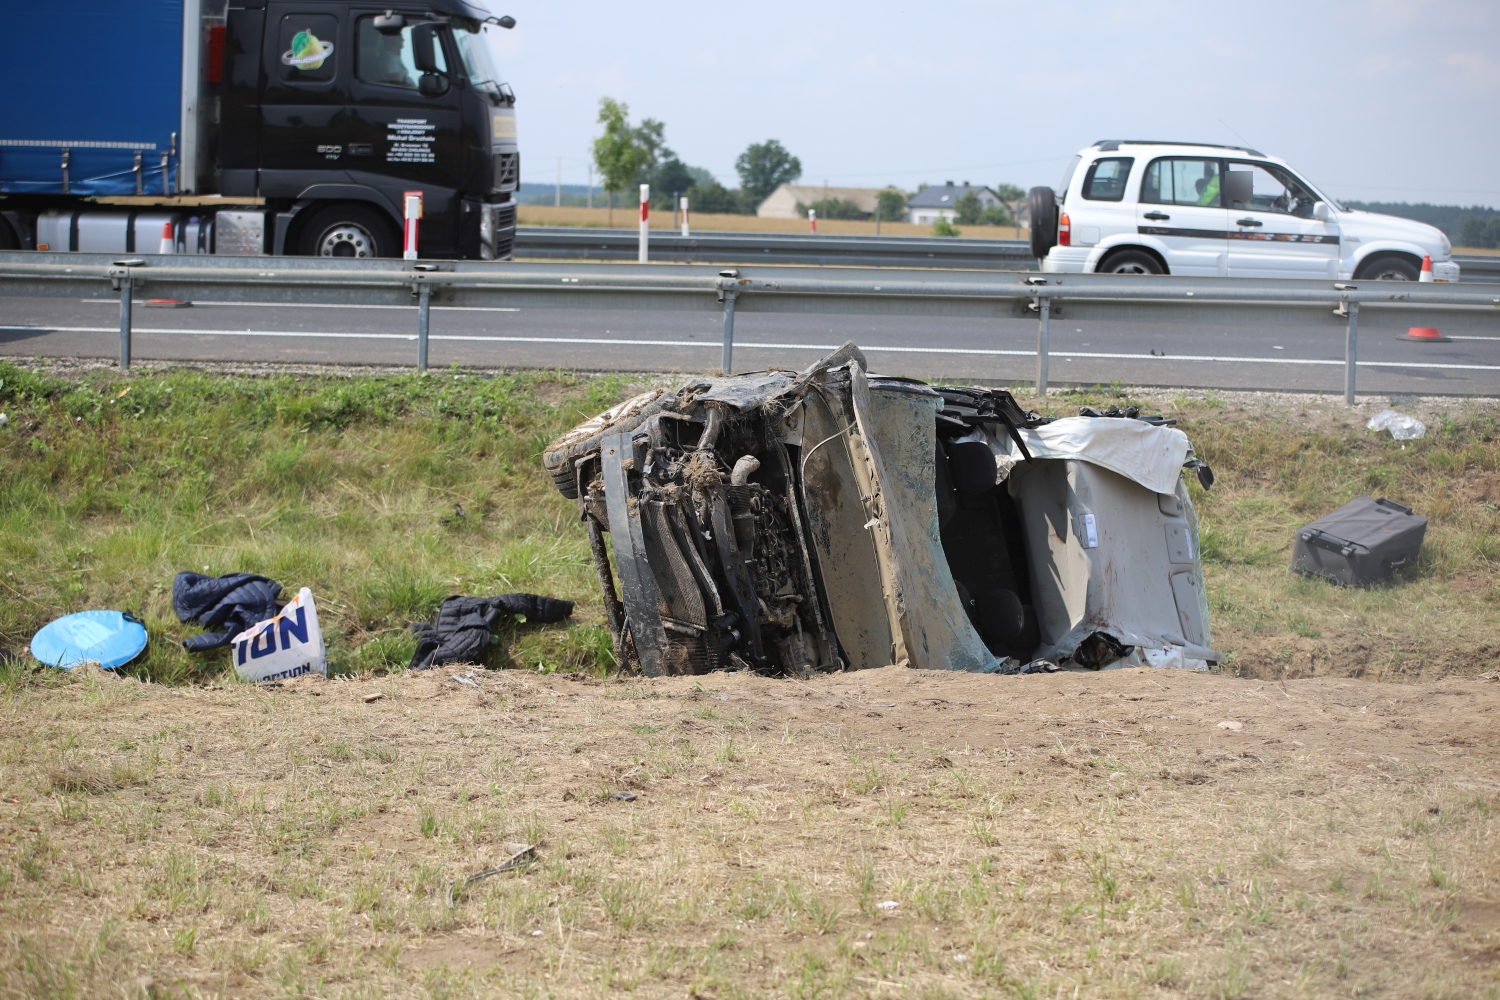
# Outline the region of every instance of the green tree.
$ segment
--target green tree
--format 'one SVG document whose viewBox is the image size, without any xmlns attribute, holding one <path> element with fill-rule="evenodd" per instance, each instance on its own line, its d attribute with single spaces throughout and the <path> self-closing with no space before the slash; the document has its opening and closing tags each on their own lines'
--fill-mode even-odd
<svg viewBox="0 0 1500 1000">
<path fill-rule="evenodd" d="M 1011 184 L 1005 183 L 997 184 L 993 189 L 999 198 L 1006 203 L 1012 203 L 1020 201 L 1027 197 L 1026 192 L 1021 188 Z"/>
<path fill-rule="evenodd" d="M 939 216 L 933 226 L 933 235 L 941 237 L 956 237 L 961 235 L 960 230 L 955 227 L 946 217 Z"/>
<path fill-rule="evenodd" d="M 776 139 L 769 139 L 765 142 L 751 144 L 736 160 L 736 170 L 741 180 L 741 190 L 744 197 L 758 205 L 780 185 L 798 179 L 802 173 L 800 160 L 790 154 Z"/>
<path fill-rule="evenodd" d="M 892 188 L 880 190 L 877 196 L 879 207 L 879 214 L 882 221 L 896 222 L 904 220 L 907 214 L 907 197 L 902 191 Z"/>
<path fill-rule="evenodd" d="M 1013 224 L 1013 217 L 1004 204 L 996 204 L 986 207 L 981 213 L 977 222 L 982 225 L 993 226 L 1008 226 Z"/>
<path fill-rule="evenodd" d="M 693 212 L 708 214 L 753 214 L 755 206 L 751 205 L 747 212 L 741 191 L 728 189 L 716 182 L 698 186 L 693 189 L 690 207 Z"/>
<path fill-rule="evenodd" d="M 609 194 L 610 222 L 612 226 L 613 196 L 628 191 L 631 184 L 644 182 L 645 175 L 656 163 L 664 141 L 664 124 L 653 119 L 644 119 L 640 125 L 633 127 L 630 122 L 628 105 L 605 96 L 601 101 L 597 122 L 605 127 L 603 134 L 594 140 L 593 149 L 595 165 L 601 175 L 604 188 Z"/>
<path fill-rule="evenodd" d="M 984 207 L 974 190 L 970 189 L 955 202 L 955 221 L 961 225 L 974 225 L 979 223 Z"/>
<path fill-rule="evenodd" d="M 675 195 L 688 194 L 694 187 L 696 180 L 691 170 L 673 154 L 659 161 L 646 180 L 651 186 L 653 208 L 670 210 L 675 207 L 672 200 Z"/>
</svg>

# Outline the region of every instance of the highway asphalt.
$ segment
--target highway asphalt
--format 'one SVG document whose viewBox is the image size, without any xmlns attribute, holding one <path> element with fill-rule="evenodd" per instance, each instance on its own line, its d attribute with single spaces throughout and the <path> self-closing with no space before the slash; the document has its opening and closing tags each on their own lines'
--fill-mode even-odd
<svg viewBox="0 0 1500 1000">
<path fill-rule="evenodd" d="M 1139 385 L 1338 392 L 1344 387 L 1342 327 L 1188 322 L 1162 323 L 1053 320 L 1050 377 L 1053 385 L 1121 382 Z M 570 308 L 434 307 L 431 316 L 429 365 L 593 370 L 702 372 L 718 369 L 723 321 L 719 312 L 655 312 Z M 735 370 L 801 367 L 849 338 L 866 350 L 873 370 L 934 380 L 972 380 L 1008 384 L 1035 379 L 1036 320 L 741 312 L 736 319 Z M 188 309 L 136 308 L 132 351 L 136 360 L 271 361 L 317 364 L 415 365 L 416 307 L 270 305 L 197 301 Z M 1500 396 L 1500 326 L 1455 329 L 1450 343 L 1418 344 L 1399 339 L 1405 331 L 1372 318 L 1361 323 L 1358 381 L 1360 393 Z M 119 299 L 103 294 L 96 298 L 0 297 L 0 356 L 118 357 Z"/>
</svg>

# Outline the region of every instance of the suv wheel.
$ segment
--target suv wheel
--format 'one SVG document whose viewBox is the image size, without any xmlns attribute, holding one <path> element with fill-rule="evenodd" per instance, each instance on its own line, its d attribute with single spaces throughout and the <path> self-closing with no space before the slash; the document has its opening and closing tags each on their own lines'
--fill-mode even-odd
<svg viewBox="0 0 1500 1000">
<path fill-rule="evenodd" d="M 392 226 L 375 211 L 361 205 L 333 205 L 318 212 L 304 225 L 299 242 L 300 255 L 342 258 L 374 258 L 399 256 L 397 239 Z"/>
<path fill-rule="evenodd" d="M 1128 250 L 1109 255 L 1096 269 L 1096 273 L 1125 274 L 1164 274 L 1165 270 L 1159 261 L 1150 253 L 1136 250 Z"/>
<path fill-rule="evenodd" d="M 1377 258 L 1364 264 L 1356 275 L 1356 280 L 1399 281 L 1419 281 L 1419 268 L 1403 257 L 1387 256 Z"/>
<path fill-rule="evenodd" d="M 1029 207 L 1029 242 L 1032 255 L 1038 259 L 1045 258 L 1057 241 L 1058 219 L 1058 210 L 1054 191 L 1049 187 L 1039 186 L 1031 189 L 1028 195 Z"/>
</svg>

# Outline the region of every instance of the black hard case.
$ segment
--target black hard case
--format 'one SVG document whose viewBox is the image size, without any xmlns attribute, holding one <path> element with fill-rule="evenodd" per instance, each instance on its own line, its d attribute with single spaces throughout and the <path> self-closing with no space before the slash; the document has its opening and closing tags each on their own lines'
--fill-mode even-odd
<svg viewBox="0 0 1500 1000">
<path fill-rule="evenodd" d="M 1323 575 L 1345 585 L 1365 585 L 1387 577 L 1396 569 L 1415 559 L 1425 535 L 1427 519 L 1414 513 L 1411 508 L 1383 498 L 1377 499 L 1361 496 L 1299 530 L 1295 541 L 1291 571 Z"/>
</svg>

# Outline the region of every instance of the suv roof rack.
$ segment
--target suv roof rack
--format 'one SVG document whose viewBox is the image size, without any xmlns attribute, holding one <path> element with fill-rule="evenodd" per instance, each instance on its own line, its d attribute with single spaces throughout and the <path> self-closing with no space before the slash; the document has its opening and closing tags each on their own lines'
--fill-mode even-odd
<svg viewBox="0 0 1500 1000">
<path fill-rule="evenodd" d="M 1136 140 L 1130 139 L 1120 140 L 1111 139 L 1098 141 L 1094 145 L 1102 151 L 1117 151 L 1122 144 L 1141 145 L 1172 145 L 1234 150 L 1265 159 L 1266 155 L 1254 149 L 1246 147 L 1204 143 L 1152 140 Z"/>
</svg>

